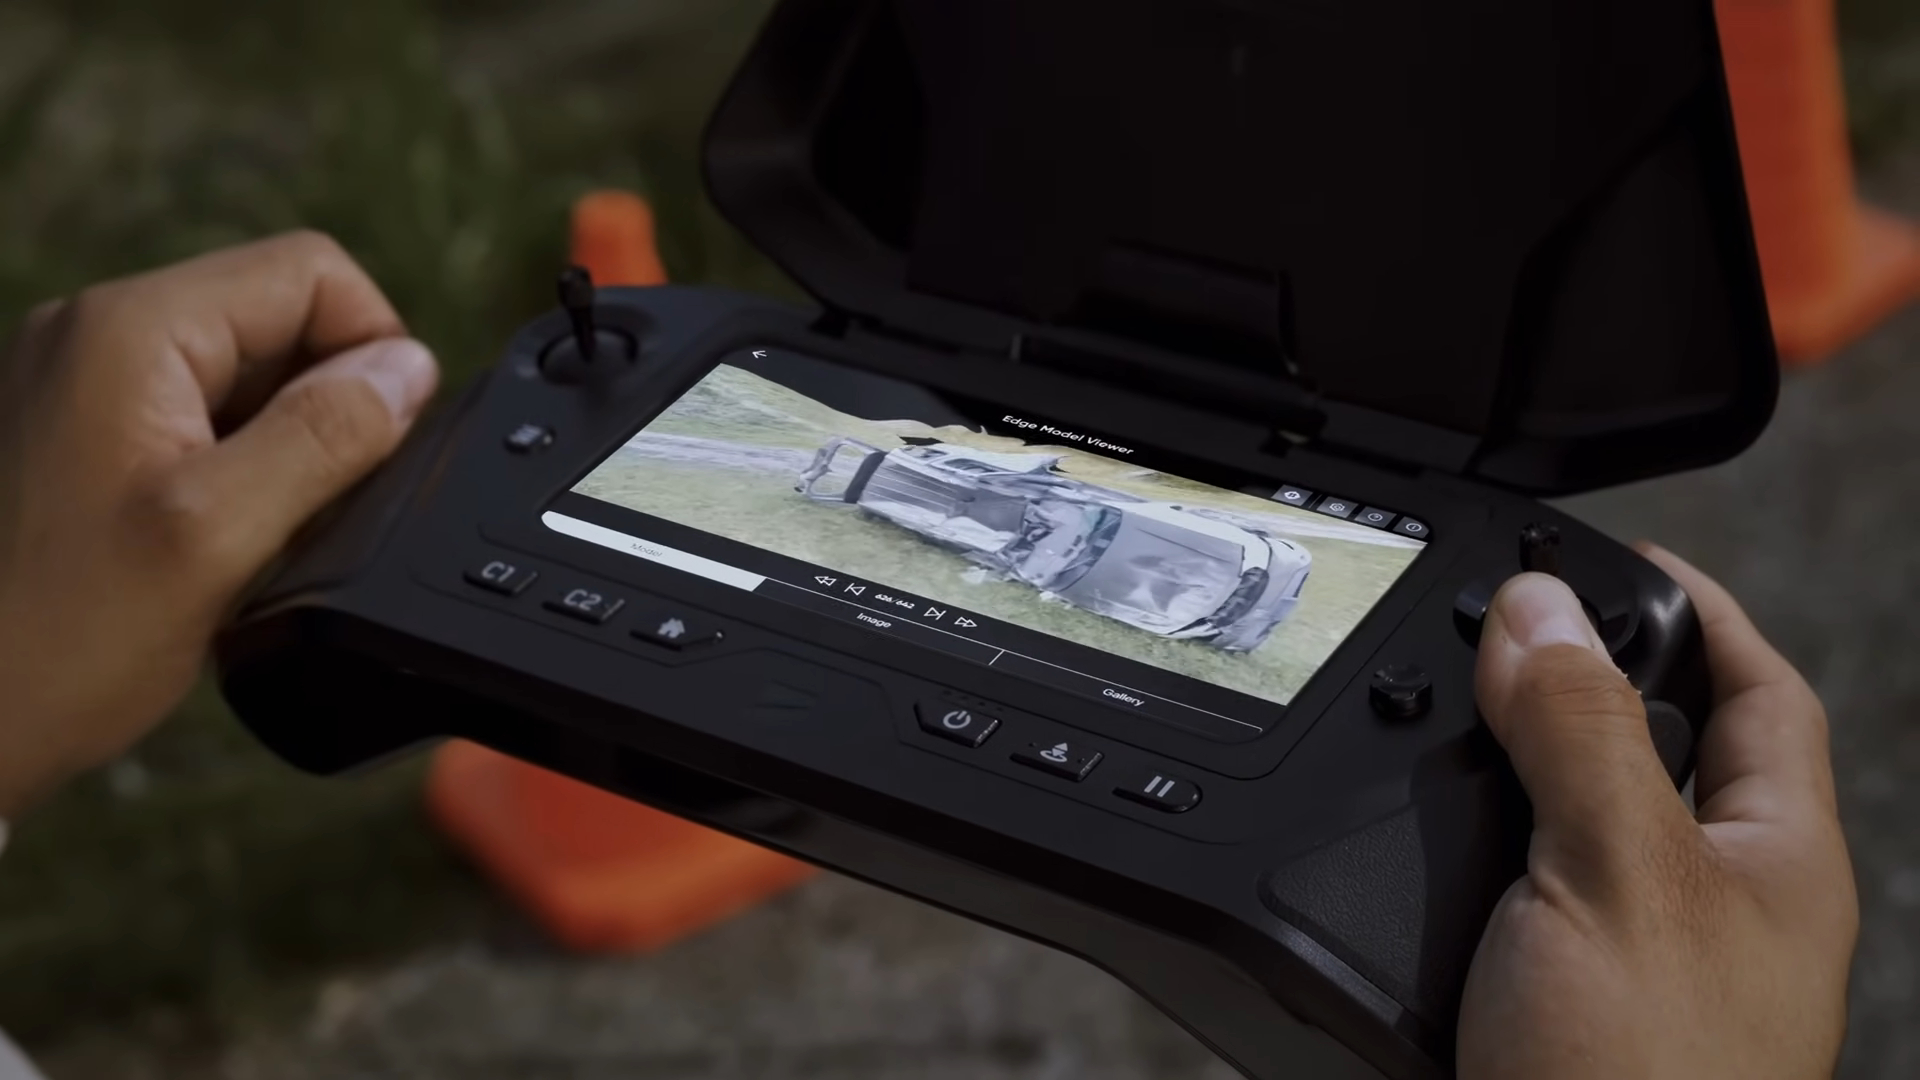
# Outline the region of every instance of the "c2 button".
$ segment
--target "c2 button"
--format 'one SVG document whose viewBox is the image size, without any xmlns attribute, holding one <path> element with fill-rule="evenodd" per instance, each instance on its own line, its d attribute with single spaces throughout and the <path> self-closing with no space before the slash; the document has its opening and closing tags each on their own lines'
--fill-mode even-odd
<svg viewBox="0 0 1920 1080">
<path fill-rule="evenodd" d="M 588 588 L 572 588 L 549 599 L 545 605 L 549 610 L 589 623 L 604 624 L 624 606 L 625 601 Z"/>
<path fill-rule="evenodd" d="M 926 732 L 970 748 L 977 748 L 985 742 L 1001 724 L 998 719 L 961 706 L 946 704 L 921 704 L 917 710 L 920 726 Z"/>
</svg>

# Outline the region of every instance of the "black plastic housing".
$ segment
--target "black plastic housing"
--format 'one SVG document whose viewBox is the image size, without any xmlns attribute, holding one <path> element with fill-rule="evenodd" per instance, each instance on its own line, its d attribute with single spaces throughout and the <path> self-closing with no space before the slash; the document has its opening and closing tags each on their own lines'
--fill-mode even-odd
<svg viewBox="0 0 1920 1080">
<path fill-rule="evenodd" d="M 1752 240 L 1711 0 L 1390 0 L 1360 5 L 1308 0 L 789 0 L 777 9 L 712 121 L 706 169 L 715 203 L 832 311 L 913 340 L 1070 368 L 1090 378 L 1140 381 L 1205 408 L 1238 413 L 1370 456 L 1467 475 L 1537 495 L 1564 495 L 1717 463 L 1747 447 L 1772 415 L 1778 369 Z"/>
<path fill-rule="evenodd" d="M 788 0 L 776 10 L 713 120 L 705 153 L 718 205 L 823 302 L 816 312 L 707 288 L 603 289 L 595 320 L 635 344 L 618 365 L 555 367 L 571 328 L 558 310 L 524 328 L 496 367 L 313 530 L 251 598 L 217 645 L 223 691 L 245 724 L 287 761 L 321 774 L 364 767 L 447 736 L 471 739 L 667 810 L 1084 957 L 1132 985 L 1255 1080 L 1448 1077 L 1465 974 L 1493 906 L 1523 871 L 1531 815 L 1472 698 L 1478 616 L 1495 586 L 1521 569 L 1523 529 L 1557 529 L 1556 567 L 1597 614 L 1617 663 L 1647 700 L 1651 734 L 1677 787 L 1685 782 L 1710 698 L 1699 623 L 1680 587 L 1632 551 L 1534 500 L 1710 464 L 1743 450 L 1771 416 L 1777 380 L 1709 0 L 1379 0 Z M 1236 471 L 1396 508 L 1433 524 L 1433 543 L 1264 734 L 1240 747 L 1208 744 L 542 528 L 541 512 L 717 361 L 746 348 L 783 349 L 1036 413 Z M 934 738 L 914 718 L 930 701 L 993 710 L 1013 732 L 1092 740 L 1112 757 L 1196 780 L 1204 800 L 1173 817 Z M 719 647 L 682 655 L 469 585 L 462 573 L 488 558 L 726 627 Z M 1379 672 L 1428 674 L 1415 716 L 1377 703 Z M 505 435 L 528 423 L 555 433 L 539 453 L 509 450 Z"/>
<path fill-rule="evenodd" d="M 540 358 L 571 331 L 557 312 L 527 328 L 492 375 L 412 439 L 399 457 L 337 510 L 260 590 L 218 643 L 223 692 L 245 724 L 287 761 L 320 774 L 360 768 L 449 736 L 471 739 L 702 822 L 1083 956 L 1136 987 L 1251 1077 L 1445 1077 L 1463 977 L 1492 906 L 1524 866 L 1527 806 L 1472 703 L 1474 647 L 1458 623 L 1457 602 L 1518 571 L 1518 532 L 1541 521 L 1561 530 L 1564 577 L 1600 611 L 1625 615 L 1615 660 L 1649 699 L 1652 728 L 1677 786 L 1685 780 L 1708 696 L 1698 624 L 1684 594 L 1651 564 L 1579 523 L 1523 497 L 1439 473 L 1401 473 L 1270 440 L 1262 426 L 1196 412 L 1137 389 L 1087 382 L 1031 364 L 953 364 L 939 352 L 873 336 L 833 337 L 806 313 L 710 289 L 607 290 L 605 318 L 650 329 L 638 361 L 597 383 L 553 382 Z M 1433 523 L 1434 541 L 1262 739 L 1233 748 L 1134 725 L 1118 713 L 544 529 L 540 512 L 718 359 L 744 347 L 787 349 L 987 400 L 1046 404 L 1057 418 L 1145 446 L 1172 440 L 1192 456 L 1397 508 Z M 1003 744 L 977 755 L 921 731 L 915 708 L 955 702 L 1003 717 L 1011 740 L 1040 736 L 1090 740 L 1110 757 L 1195 780 L 1206 792 L 1200 807 L 1172 819 L 1113 797 L 1109 785 L 1071 785 L 1007 761 Z M 721 646 L 682 656 L 634 640 L 622 621 L 591 628 L 542 608 L 539 596 L 499 597 L 464 582 L 462 573 L 496 557 L 534 568 L 547 583 L 620 595 L 634 611 L 676 610 L 726 629 Z M 1369 691 L 1373 672 L 1409 662 L 1432 674 L 1431 712 L 1414 720 L 1377 714 Z M 505 436 L 531 422 L 557 433 L 541 453 L 513 452 Z"/>
</svg>

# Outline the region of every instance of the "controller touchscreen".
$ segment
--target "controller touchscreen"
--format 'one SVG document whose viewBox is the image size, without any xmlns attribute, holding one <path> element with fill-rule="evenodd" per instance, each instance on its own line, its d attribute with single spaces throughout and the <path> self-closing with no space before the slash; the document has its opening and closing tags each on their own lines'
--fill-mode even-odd
<svg viewBox="0 0 1920 1080">
<path fill-rule="evenodd" d="M 1147 448 L 1014 409 L 958 399 L 912 384 L 772 349 L 756 349 L 717 365 L 552 505 L 543 520 L 556 531 L 785 602 L 1219 738 L 1235 742 L 1262 733 L 1415 560 L 1427 542 L 1425 523 L 1342 496 L 1275 484 L 1207 483 Z"/>
</svg>

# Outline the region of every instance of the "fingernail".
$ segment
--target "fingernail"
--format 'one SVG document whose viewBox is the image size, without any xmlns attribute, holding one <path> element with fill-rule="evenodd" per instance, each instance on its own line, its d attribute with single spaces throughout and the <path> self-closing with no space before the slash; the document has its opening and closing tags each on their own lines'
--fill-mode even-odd
<svg viewBox="0 0 1920 1080">
<path fill-rule="evenodd" d="M 1523 574 L 1506 586 L 1496 599 L 1507 635 L 1522 647 L 1530 649 L 1556 645 L 1576 645 L 1589 648 L 1600 648 L 1590 621 L 1575 594 L 1558 579 L 1540 574 Z"/>
<path fill-rule="evenodd" d="M 397 420 L 410 421 L 430 397 L 437 382 L 437 367 L 429 350 L 416 340 L 400 338 L 373 342 L 339 358 L 337 362 L 341 370 L 361 377 L 378 392 Z"/>
</svg>

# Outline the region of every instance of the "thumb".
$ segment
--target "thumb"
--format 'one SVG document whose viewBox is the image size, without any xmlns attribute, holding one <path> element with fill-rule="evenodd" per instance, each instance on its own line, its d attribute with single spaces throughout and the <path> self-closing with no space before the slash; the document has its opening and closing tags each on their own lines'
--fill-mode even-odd
<svg viewBox="0 0 1920 1080">
<path fill-rule="evenodd" d="M 1631 871 L 1688 834 L 1691 817 L 1660 762 L 1639 694 L 1612 662 L 1575 594 L 1557 578 L 1525 573 L 1508 582 L 1493 599 L 1482 635 L 1475 685 L 1483 714 L 1510 758 L 1532 804 L 1535 817 L 1531 872 L 1549 872 L 1592 900 L 1627 882 Z"/>
<path fill-rule="evenodd" d="M 237 588 L 276 556 L 307 520 L 356 483 L 393 452 L 437 385 L 439 372 L 429 351 L 415 340 L 396 338 L 372 342 L 321 362 L 281 388 L 245 426 L 221 442 L 183 463 L 177 479 L 216 520 L 204 523 L 213 533 L 208 571 Z"/>
</svg>

